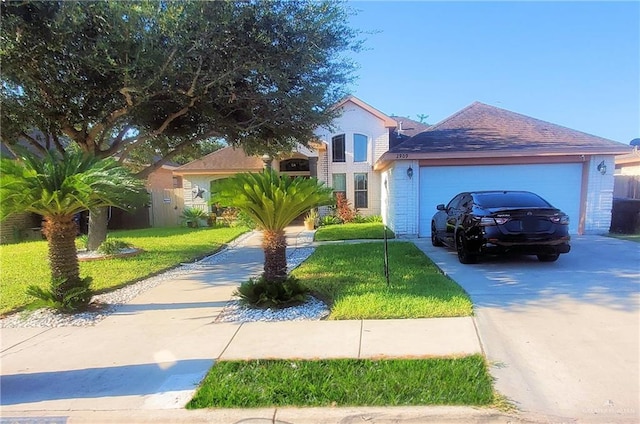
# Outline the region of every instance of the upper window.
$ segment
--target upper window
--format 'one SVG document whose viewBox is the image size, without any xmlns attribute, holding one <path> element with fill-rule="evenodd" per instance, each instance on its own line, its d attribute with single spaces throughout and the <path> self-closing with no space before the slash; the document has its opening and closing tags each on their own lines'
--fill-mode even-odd
<svg viewBox="0 0 640 424">
<path fill-rule="evenodd" d="M 368 208 L 368 174 L 364 173 L 354 173 L 354 188 L 355 208 Z"/>
<path fill-rule="evenodd" d="M 345 162 L 345 156 L 346 158 L 345 149 L 345 135 L 341 134 L 333 137 L 332 140 L 332 158 L 333 162 Z"/>
<path fill-rule="evenodd" d="M 354 162 L 367 162 L 368 141 L 368 137 L 364 135 L 360 134 L 354 134 Z"/>
</svg>

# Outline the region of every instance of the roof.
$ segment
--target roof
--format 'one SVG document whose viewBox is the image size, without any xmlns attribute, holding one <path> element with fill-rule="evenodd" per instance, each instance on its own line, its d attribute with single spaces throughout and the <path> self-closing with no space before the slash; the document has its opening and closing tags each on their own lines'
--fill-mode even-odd
<svg viewBox="0 0 640 424">
<path fill-rule="evenodd" d="M 396 123 L 396 127 L 389 130 L 389 137 L 390 148 L 393 148 L 401 143 L 418 134 L 428 129 L 429 125 L 411 119 L 406 117 L 392 115 L 391 117 Z"/>
<path fill-rule="evenodd" d="M 331 109 L 337 109 L 344 106 L 346 103 L 351 102 L 382 120 L 386 128 L 394 128 L 397 124 L 395 120 L 387 115 L 364 102 L 353 95 L 349 95 L 344 98 L 334 105 Z"/>
<path fill-rule="evenodd" d="M 228 146 L 211 153 L 201 158 L 188 163 L 173 170 L 177 174 L 211 173 L 212 170 L 221 173 L 233 173 L 249 171 L 259 171 L 263 169 L 263 162 L 261 158 L 253 156 L 248 156 L 242 149 L 238 149 Z"/>
<path fill-rule="evenodd" d="M 624 155 L 616 156 L 615 161 L 616 166 L 620 166 L 624 165 L 631 166 L 637 166 L 640 162 L 640 152 L 636 147 L 629 153 Z"/>
<path fill-rule="evenodd" d="M 469 106 L 393 148 L 387 154 L 386 160 L 391 160 L 399 154 L 409 154 L 411 159 L 446 157 L 447 158 L 477 156 L 489 156 L 494 157 L 519 155 L 523 156 L 542 155 L 593 154 L 623 154 L 629 152 L 629 146 L 623 144 L 506 110 L 478 102 L 475 102 Z"/>
</svg>

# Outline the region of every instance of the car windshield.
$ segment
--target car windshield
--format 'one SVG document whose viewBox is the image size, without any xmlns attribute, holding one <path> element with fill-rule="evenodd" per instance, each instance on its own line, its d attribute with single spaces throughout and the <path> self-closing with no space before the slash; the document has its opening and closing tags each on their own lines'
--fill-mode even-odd
<svg viewBox="0 0 640 424">
<path fill-rule="evenodd" d="M 529 192 L 490 192 L 486 193 L 474 193 L 475 202 L 477 205 L 486 208 L 511 207 L 551 207 L 551 205 L 537 195 Z"/>
</svg>

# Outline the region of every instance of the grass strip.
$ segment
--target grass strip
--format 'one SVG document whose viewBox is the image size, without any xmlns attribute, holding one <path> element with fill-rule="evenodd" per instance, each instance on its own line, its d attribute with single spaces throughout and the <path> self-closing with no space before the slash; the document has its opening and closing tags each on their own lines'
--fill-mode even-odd
<svg viewBox="0 0 640 424">
<path fill-rule="evenodd" d="M 92 288 L 99 292 L 111 290 L 145 278 L 176 266 L 184 262 L 189 262 L 216 252 L 226 243 L 234 239 L 247 230 L 245 227 L 225 228 L 154 228 L 138 230 L 109 231 L 110 238 L 124 241 L 145 251 L 136 256 L 107 259 L 80 263 L 80 273 L 82 277 L 89 276 L 93 277 Z M 48 263 L 46 241 L 35 241 L 0 246 L 0 290 L 2 294 L 0 298 L 0 315 L 22 308 L 34 300 L 25 293 L 27 287 L 33 283 L 45 289 L 49 286 L 50 274 Z"/>
<path fill-rule="evenodd" d="M 638 243 L 640 243 L 640 234 L 625 234 L 613 233 L 609 233 L 608 236 L 614 238 L 631 241 Z"/>
<path fill-rule="evenodd" d="M 356 224 L 339 224 L 320 227 L 315 234 L 315 241 L 329 241 L 346 240 L 369 239 L 384 239 L 384 225 L 381 223 L 358 223 Z M 395 237 L 393 231 L 387 229 L 387 238 L 391 239 Z"/>
<path fill-rule="evenodd" d="M 472 315 L 472 302 L 464 290 L 452 280 L 441 273 L 434 263 L 421 252 L 412 242 L 397 242 L 389 243 L 390 285 L 387 284 L 383 268 L 384 247 L 382 242 L 363 243 L 319 246 L 303 264 L 291 273 L 331 306 L 330 319 L 376 319 L 450 317 L 467 316 Z"/>
<path fill-rule="evenodd" d="M 480 354 L 456 358 L 408 359 L 373 360 L 356 359 L 322 360 L 315 361 L 287 360 L 221 361 L 212 367 L 194 397 L 187 405 L 187 409 L 206 408 L 241 408 L 283 406 L 312 407 L 341 406 L 398 406 L 421 405 L 490 405 L 494 399 L 492 380 L 488 372 L 484 358 Z"/>
</svg>

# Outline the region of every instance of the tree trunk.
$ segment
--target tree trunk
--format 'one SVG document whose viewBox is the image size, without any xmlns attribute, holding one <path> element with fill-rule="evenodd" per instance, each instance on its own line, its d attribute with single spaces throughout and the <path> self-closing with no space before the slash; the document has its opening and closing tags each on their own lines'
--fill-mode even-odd
<svg viewBox="0 0 640 424">
<path fill-rule="evenodd" d="M 107 236 L 108 216 L 108 207 L 103 207 L 89 213 L 88 237 L 87 248 L 90 251 L 94 251 L 98 249 L 101 244 L 105 241 Z"/>
<path fill-rule="evenodd" d="M 45 217 L 43 232 L 47 238 L 49 251 L 48 254 L 50 267 L 53 280 L 66 280 L 63 284 L 59 286 L 59 293 L 54 293 L 60 300 L 69 289 L 78 286 L 80 282 L 79 271 L 79 264 L 75 242 L 77 227 L 72 215 L 59 217 Z"/>
<path fill-rule="evenodd" d="M 264 230 L 263 233 L 263 248 L 265 256 L 264 273 L 264 277 L 267 282 L 280 282 L 285 280 L 287 276 L 286 249 L 286 241 L 285 232 L 282 230 L 278 231 Z"/>
</svg>

